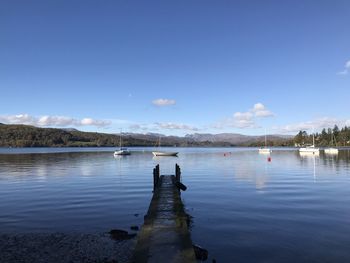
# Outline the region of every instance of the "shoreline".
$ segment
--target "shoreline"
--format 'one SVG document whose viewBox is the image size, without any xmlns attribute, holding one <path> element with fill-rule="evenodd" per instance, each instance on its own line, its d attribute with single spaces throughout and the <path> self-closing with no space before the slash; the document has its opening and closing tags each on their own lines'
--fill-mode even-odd
<svg viewBox="0 0 350 263">
<path fill-rule="evenodd" d="M 98 262 L 105 263 L 125 263 L 130 262 L 136 242 L 136 238 L 125 240 L 112 240 L 109 233 L 96 233 L 92 234 L 80 233 L 60 233 L 26 233 L 22 234 L 14 233 L 15 234 L 0 233 L 0 262 L 13 263 L 40 263 L 38 262 L 53 263 L 79 262 L 86 263 Z"/>
</svg>

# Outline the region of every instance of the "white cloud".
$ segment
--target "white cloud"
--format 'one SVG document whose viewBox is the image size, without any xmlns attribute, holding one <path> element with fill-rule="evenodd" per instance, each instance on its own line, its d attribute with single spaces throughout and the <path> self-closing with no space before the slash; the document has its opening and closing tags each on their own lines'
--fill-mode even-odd
<svg viewBox="0 0 350 263">
<path fill-rule="evenodd" d="M 35 118 L 33 117 L 34 122 L 33 125 L 42 126 L 68 126 L 73 124 L 75 120 L 73 118 L 61 116 L 41 116 L 43 117 Z"/>
<path fill-rule="evenodd" d="M 274 113 L 273 113 L 269 110 L 261 103 L 257 103 L 255 104 L 254 104 L 253 108 L 245 112 L 235 112 L 232 117 L 227 118 L 222 121 L 215 124 L 212 126 L 215 128 L 221 129 L 226 127 L 241 128 L 239 129 L 250 128 L 259 128 L 259 127 L 256 123 L 257 120 L 261 118 L 272 117 L 274 116 Z"/>
<path fill-rule="evenodd" d="M 233 115 L 236 120 L 252 120 L 253 118 L 253 114 L 250 112 L 235 112 L 237 113 L 233 113 L 235 114 Z"/>
<path fill-rule="evenodd" d="M 130 125 L 129 128 L 132 130 L 151 131 L 170 130 L 174 130 L 193 131 L 199 131 L 200 129 L 196 127 L 189 125 L 180 123 L 166 122 L 156 122 L 152 124 L 139 124 L 135 123 Z"/>
<path fill-rule="evenodd" d="M 0 115 L 0 122 L 12 124 L 24 124 L 33 125 L 33 124 L 35 121 L 35 119 L 31 116 L 27 114 L 20 114 L 18 115 Z"/>
<path fill-rule="evenodd" d="M 69 117 L 63 116 L 50 116 L 46 115 L 38 117 L 32 116 L 28 114 L 20 114 L 18 115 L 0 115 L 0 122 L 8 124 L 21 124 L 37 126 L 56 127 L 82 126 L 89 126 L 104 127 L 109 125 L 110 121 L 91 119 L 93 118 L 84 118 L 80 120 Z"/>
<path fill-rule="evenodd" d="M 177 130 L 197 131 L 199 131 L 199 129 L 195 127 L 189 125 L 183 124 L 174 123 L 170 122 L 164 123 L 157 123 L 159 122 L 153 124 L 158 128 L 162 129 Z"/>
<path fill-rule="evenodd" d="M 149 129 L 148 125 L 144 124 L 131 124 L 129 127 L 129 129 L 133 130 L 137 130 L 148 131 Z"/>
<path fill-rule="evenodd" d="M 227 122 L 228 126 L 239 128 L 254 128 L 255 126 L 254 117 L 253 113 L 249 112 L 236 112 L 235 114 L 234 112 L 233 118 L 230 118 L 226 119 L 226 124 Z"/>
<path fill-rule="evenodd" d="M 344 67 L 345 68 L 341 71 L 336 74 L 343 75 L 348 75 L 346 74 L 350 73 L 350 60 L 349 60 L 345 63 Z"/>
<path fill-rule="evenodd" d="M 274 127 L 274 130 L 277 130 L 278 132 L 287 133 L 293 133 L 301 131 L 299 130 L 314 131 L 312 130 L 318 131 L 324 128 L 331 128 L 335 126 L 333 125 L 337 125 L 340 127 L 350 124 L 350 120 L 338 119 L 336 118 L 324 117 L 322 118 L 316 119 L 314 120 L 297 123 L 287 125 L 279 127 Z"/>
<path fill-rule="evenodd" d="M 156 99 L 152 101 L 153 104 L 157 106 L 164 106 L 175 105 L 176 103 L 176 101 L 172 99 L 167 99 L 159 98 L 161 99 Z"/>
<path fill-rule="evenodd" d="M 265 117 L 271 117 L 275 115 L 269 110 L 261 103 L 256 103 L 251 111 L 255 114 L 256 117 L 264 118 Z"/>
<path fill-rule="evenodd" d="M 80 121 L 80 125 L 93 126 L 100 127 L 104 127 L 109 125 L 110 123 L 110 121 L 102 120 L 97 120 L 90 118 L 85 118 Z"/>
</svg>

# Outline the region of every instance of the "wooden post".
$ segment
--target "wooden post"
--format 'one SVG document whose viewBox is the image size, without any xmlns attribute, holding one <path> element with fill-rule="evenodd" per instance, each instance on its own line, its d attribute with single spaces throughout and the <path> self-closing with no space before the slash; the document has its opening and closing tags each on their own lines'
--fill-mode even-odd
<svg viewBox="0 0 350 263">
<path fill-rule="evenodd" d="M 181 170 L 178 164 L 176 164 L 175 167 L 175 171 L 176 181 L 179 182 L 181 181 Z"/>
<path fill-rule="evenodd" d="M 160 174 L 159 167 L 159 163 L 158 166 L 157 164 L 153 170 L 154 187 L 153 189 L 155 190 L 156 186 L 157 187 L 159 179 Z"/>
</svg>

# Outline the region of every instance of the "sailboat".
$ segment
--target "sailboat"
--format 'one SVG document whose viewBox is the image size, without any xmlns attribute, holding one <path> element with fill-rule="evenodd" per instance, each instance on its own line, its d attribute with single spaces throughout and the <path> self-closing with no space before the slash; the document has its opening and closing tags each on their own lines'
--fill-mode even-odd
<svg viewBox="0 0 350 263">
<path fill-rule="evenodd" d="M 307 146 L 305 147 L 299 148 L 299 152 L 302 153 L 307 153 L 305 154 L 309 153 L 314 154 L 319 154 L 319 148 L 316 148 L 315 145 L 314 132 L 313 135 L 313 144 L 311 146 Z"/>
<path fill-rule="evenodd" d="M 120 149 L 115 151 L 114 154 L 114 156 L 126 155 L 130 155 L 131 153 L 126 147 L 122 147 L 122 132 L 120 132 L 120 144 L 119 142 L 120 146 L 119 144 Z"/>
<path fill-rule="evenodd" d="M 259 149 L 259 153 L 266 154 L 270 154 L 272 152 L 270 148 L 267 148 L 267 142 L 266 129 L 265 131 L 265 145 L 264 147 Z"/>
<path fill-rule="evenodd" d="M 158 156 L 177 156 L 178 152 L 173 152 L 157 151 L 153 151 L 152 153 L 155 157 Z M 160 143 L 161 139 L 159 136 L 158 144 L 158 148 L 160 148 Z"/>
<path fill-rule="evenodd" d="M 324 150 L 326 154 L 338 154 L 338 149 L 334 147 L 329 147 L 330 148 L 325 148 L 325 150 Z M 336 147 L 336 142 L 334 134 L 332 132 L 331 137 L 331 144 L 332 146 L 335 145 Z M 334 144 L 333 142 L 333 137 L 334 139 Z"/>
</svg>

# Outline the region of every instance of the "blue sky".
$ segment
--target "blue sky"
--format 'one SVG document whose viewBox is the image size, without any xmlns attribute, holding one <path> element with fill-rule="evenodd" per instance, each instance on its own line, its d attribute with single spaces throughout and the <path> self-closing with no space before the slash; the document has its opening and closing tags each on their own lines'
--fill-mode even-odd
<svg viewBox="0 0 350 263">
<path fill-rule="evenodd" d="M 350 109 L 348 105 L 350 96 L 350 2 L 346 0 L 328 1 L 321 0 L 295 1 L 123 1 L 9 1 L 3 0 L 0 5 L 0 122 L 31 124 L 46 127 L 75 127 L 81 130 L 111 133 L 120 131 L 141 132 L 156 132 L 179 135 L 196 132 L 207 133 L 235 132 L 246 134 L 264 134 L 265 127 L 269 133 L 294 133 L 298 130 L 350 124 Z"/>
</svg>

